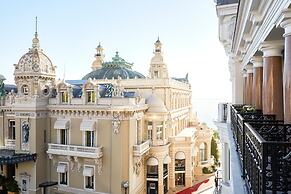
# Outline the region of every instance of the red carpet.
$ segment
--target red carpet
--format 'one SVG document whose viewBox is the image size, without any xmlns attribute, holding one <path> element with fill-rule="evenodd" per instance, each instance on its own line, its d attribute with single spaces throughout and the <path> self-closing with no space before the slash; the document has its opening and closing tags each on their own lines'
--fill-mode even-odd
<svg viewBox="0 0 291 194">
<path fill-rule="evenodd" d="M 210 180 L 208 179 L 206 179 L 206 180 L 195 185 L 193 185 L 193 186 L 183 190 L 177 193 L 178 194 L 193 194 L 191 193 L 197 191 L 200 186 L 204 183 L 206 183 Z"/>
</svg>

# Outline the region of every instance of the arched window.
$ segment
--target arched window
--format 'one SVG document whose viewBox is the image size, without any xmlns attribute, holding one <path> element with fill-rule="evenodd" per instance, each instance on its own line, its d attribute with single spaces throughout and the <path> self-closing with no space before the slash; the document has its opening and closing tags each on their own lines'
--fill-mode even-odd
<svg viewBox="0 0 291 194">
<path fill-rule="evenodd" d="M 199 151 L 200 161 L 202 162 L 207 161 L 206 152 L 206 143 L 201 143 L 199 147 Z"/>
</svg>

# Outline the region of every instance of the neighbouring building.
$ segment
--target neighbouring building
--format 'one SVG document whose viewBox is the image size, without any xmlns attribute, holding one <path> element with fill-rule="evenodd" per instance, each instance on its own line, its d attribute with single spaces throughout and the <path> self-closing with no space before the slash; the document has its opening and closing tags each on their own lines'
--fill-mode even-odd
<svg viewBox="0 0 291 194">
<path fill-rule="evenodd" d="M 16 85 L 4 85 L 5 78 L 1 75 L 0 96 L 0 157 L 1 173 L 8 177 L 15 177 L 19 184 L 22 193 L 42 193 L 42 187 L 46 188 L 46 192 L 55 193 L 138 193 L 161 194 L 181 188 L 192 186 L 195 176 L 201 175 L 203 167 L 209 167 L 214 163 L 210 154 L 212 131 L 204 124 L 199 123 L 192 113 L 191 97 L 192 93 L 188 78 L 169 78 L 167 66 L 164 62 L 162 52 L 162 44 L 159 39 L 155 43 L 154 54 L 149 67 L 149 78 L 133 70 L 133 64 L 125 61 L 117 52 L 111 61 L 105 62 L 102 45 L 98 45 L 94 61 L 91 66 L 92 71 L 79 80 L 56 80 L 56 67 L 40 47 L 39 39 L 36 31 L 32 46 L 27 53 L 23 55 L 15 66 L 14 76 Z"/>
<path fill-rule="evenodd" d="M 223 45 L 228 59 L 228 64 L 232 86 L 232 103 L 218 104 L 219 116 L 216 122 L 220 132 L 222 147 L 222 182 L 221 193 L 253 193 L 257 194 L 274 193 L 291 193 L 291 132 L 290 128 L 291 120 L 291 54 L 291 43 L 290 39 L 291 31 L 291 2 L 287 0 L 262 1 L 258 0 L 249 1 L 243 0 L 217 0 L 216 10 L 219 22 L 219 39 Z"/>
</svg>

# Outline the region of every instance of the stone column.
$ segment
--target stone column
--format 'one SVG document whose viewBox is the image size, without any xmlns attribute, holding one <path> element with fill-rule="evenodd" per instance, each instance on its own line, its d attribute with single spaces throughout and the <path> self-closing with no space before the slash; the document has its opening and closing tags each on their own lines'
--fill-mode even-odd
<svg viewBox="0 0 291 194">
<path fill-rule="evenodd" d="M 250 63 L 246 65 L 247 74 L 246 87 L 246 104 L 252 105 L 253 103 L 252 104 L 252 99 L 253 83 L 253 65 Z"/>
<path fill-rule="evenodd" d="M 277 119 L 283 119 L 283 94 L 282 71 L 282 59 L 283 41 L 265 41 L 262 45 L 261 50 L 263 53 L 263 69 L 262 100 L 262 106 L 264 114 L 275 114 Z"/>
<path fill-rule="evenodd" d="M 284 105 L 284 123 L 289 124 L 291 124 L 291 52 L 291 17 L 288 17 L 290 18 L 284 20 L 281 24 L 281 28 L 282 26 L 285 30 L 284 36 L 285 38 L 285 57 L 283 75 L 283 87 L 284 99 L 283 97 Z M 286 13 L 291 13 L 291 10 L 288 10 L 290 11 Z"/>
<path fill-rule="evenodd" d="M 246 100 L 247 96 L 246 98 L 247 94 L 247 74 L 245 69 L 243 72 L 243 104 L 246 104 Z"/>
<path fill-rule="evenodd" d="M 252 89 L 253 87 L 252 96 L 252 102 L 256 109 L 258 109 L 262 110 L 262 90 L 263 72 L 263 60 L 261 56 L 255 56 L 251 58 L 251 62 L 253 63 L 253 84 Z"/>
</svg>

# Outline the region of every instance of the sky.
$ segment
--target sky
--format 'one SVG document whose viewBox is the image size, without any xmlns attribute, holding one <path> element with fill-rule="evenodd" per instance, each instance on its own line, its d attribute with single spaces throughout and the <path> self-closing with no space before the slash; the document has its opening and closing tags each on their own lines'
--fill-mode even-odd
<svg viewBox="0 0 291 194">
<path fill-rule="evenodd" d="M 9 0 L 11 1 L 0 1 L 0 73 L 6 77 L 6 83 L 14 83 L 13 73 L 14 69 L 13 64 L 17 63 L 21 56 L 26 53 L 31 46 L 31 42 L 35 31 L 35 17 L 38 16 L 38 31 L 41 47 L 47 55 L 57 67 L 57 78 L 62 78 L 65 73 L 65 79 L 80 79 L 91 71 L 90 67 L 94 59 L 95 49 L 100 42 L 104 49 L 105 61 L 111 60 L 117 50 L 119 55 L 127 61 L 134 63 L 133 69 L 143 74 L 148 75 L 150 60 L 153 55 L 154 43 L 158 36 L 163 45 L 164 59 L 168 67 L 170 76 L 175 77 L 184 77 L 188 72 L 193 94 L 193 102 L 198 101 L 193 106 L 196 111 L 201 114 L 205 121 L 212 122 L 214 109 L 203 107 L 203 103 L 199 104 L 199 100 L 207 101 L 207 99 L 217 102 L 229 101 L 231 97 L 231 85 L 226 56 L 223 47 L 218 39 L 218 20 L 216 16 L 215 4 L 213 0 L 146 0 L 142 1 L 134 0 L 56 0 L 45 1 L 35 0 L 27 0 L 23 1 Z"/>
</svg>

